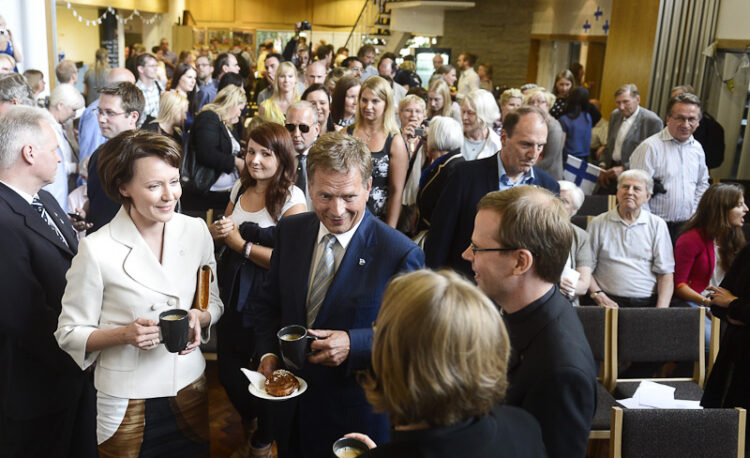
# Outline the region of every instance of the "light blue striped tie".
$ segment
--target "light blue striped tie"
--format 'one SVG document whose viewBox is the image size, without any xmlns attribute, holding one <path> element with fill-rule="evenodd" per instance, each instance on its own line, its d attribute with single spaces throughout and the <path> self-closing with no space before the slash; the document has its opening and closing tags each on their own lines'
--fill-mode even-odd
<svg viewBox="0 0 750 458">
<path fill-rule="evenodd" d="M 64 238 L 62 234 L 53 221 L 51 221 L 48 214 L 45 209 L 43 204 L 38 197 L 34 197 L 31 206 L 38 212 L 42 218 L 48 225 L 58 237 L 64 245 L 68 246 L 68 244 Z"/>
<path fill-rule="evenodd" d="M 338 241 L 333 234 L 327 234 L 322 240 L 324 243 L 323 252 L 317 264 L 311 287 L 311 291 L 307 309 L 307 327 L 311 328 L 318 314 L 320 308 L 326 296 L 327 291 L 333 279 L 335 263 L 333 246 Z"/>
</svg>

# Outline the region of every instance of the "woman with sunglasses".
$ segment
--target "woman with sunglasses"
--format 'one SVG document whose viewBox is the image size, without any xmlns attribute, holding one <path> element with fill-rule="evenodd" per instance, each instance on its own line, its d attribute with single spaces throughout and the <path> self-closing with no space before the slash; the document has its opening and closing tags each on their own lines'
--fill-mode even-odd
<svg viewBox="0 0 750 458">
<path fill-rule="evenodd" d="M 251 312 L 253 301 L 259 292 L 270 262 L 275 233 L 273 228 L 281 218 L 306 211 L 305 196 L 295 185 L 295 152 L 290 134 L 282 125 L 266 122 L 257 126 L 246 135 L 245 167 L 230 193 L 230 200 L 224 216 L 208 228 L 216 243 L 223 243 L 225 248 L 218 262 L 218 274 L 220 293 L 225 306 L 225 316 L 218 324 L 218 345 L 217 350 L 219 378 L 231 402 L 242 418 L 244 430 L 249 432 L 257 418 L 257 431 L 241 447 L 242 456 L 247 456 L 251 448 L 256 452 L 270 449 L 273 439 L 271 420 L 262 408 L 247 392 L 247 380 L 239 369 L 247 366 L 254 353 L 254 335 Z"/>
<path fill-rule="evenodd" d="M 390 226 L 396 228 L 399 218 L 409 159 L 405 144 L 399 132 L 392 89 L 387 81 L 381 77 L 371 77 L 363 82 L 359 94 L 359 102 L 354 125 L 347 128 L 347 133 L 364 140 L 371 152 L 373 165 L 372 186 L 368 207 L 371 212 Z"/>
</svg>

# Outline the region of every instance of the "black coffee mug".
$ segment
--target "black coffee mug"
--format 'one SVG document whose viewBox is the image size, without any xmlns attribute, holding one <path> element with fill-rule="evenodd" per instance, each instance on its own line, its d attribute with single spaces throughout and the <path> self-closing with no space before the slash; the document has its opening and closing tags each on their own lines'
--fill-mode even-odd
<svg viewBox="0 0 750 458">
<path fill-rule="evenodd" d="M 306 328 L 300 325 L 292 325 L 282 328 L 277 334 L 282 358 L 286 366 L 291 369 L 297 370 L 302 368 L 307 356 L 312 353 L 310 346 L 312 340 L 318 340 L 316 336 L 309 335 Z"/>
<path fill-rule="evenodd" d="M 159 325 L 161 332 L 162 341 L 169 352 L 177 353 L 183 350 L 187 347 L 189 335 L 189 322 L 188 311 L 181 309 L 173 309 L 161 313 L 159 316 Z"/>
<path fill-rule="evenodd" d="M 337 458 L 356 457 L 366 452 L 370 449 L 365 443 L 358 439 L 346 437 L 342 437 L 333 444 L 332 451 L 332 457 Z"/>
</svg>

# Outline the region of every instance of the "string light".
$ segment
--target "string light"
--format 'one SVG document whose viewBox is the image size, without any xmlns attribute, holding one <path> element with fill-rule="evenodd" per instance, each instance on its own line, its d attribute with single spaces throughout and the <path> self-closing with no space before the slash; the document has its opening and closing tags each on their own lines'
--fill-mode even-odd
<svg viewBox="0 0 750 458">
<path fill-rule="evenodd" d="M 66 2 L 67 9 L 72 10 L 73 17 L 78 19 L 78 21 L 82 23 L 85 21 L 85 26 L 97 26 L 102 24 L 103 20 L 107 18 L 108 15 L 114 16 L 117 21 L 123 24 L 126 24 L 136 18 L 140 19 L 143 24 L 152 25 L 150 24 L 160 23 L 162 19 L 162 14 L 158 13 L 154 14 L 150 17 L 145 17 L 137 10 L 133 10 L 129 16 L 124 18 L 118 14 L 116 10 L 110 6 L 107 9 L 102 15 L 95 19 L 84 19 L 72 6 L 70 2 Z"/>
</svg>

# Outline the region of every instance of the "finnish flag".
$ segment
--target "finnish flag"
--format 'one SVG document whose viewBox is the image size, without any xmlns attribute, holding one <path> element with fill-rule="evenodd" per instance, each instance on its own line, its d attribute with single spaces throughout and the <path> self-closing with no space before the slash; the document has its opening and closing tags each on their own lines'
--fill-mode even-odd
<svg viewBox="0 0 750 458">
<path fill-rule="evenodd" d="M 572 155 L 568 155 L 567 160 L 564 166 L 564 179 L 572 182 L 581 188 L 585 195 L 591 195 L 593 192 L 597 183 L 598 175 L 604 170 L 594 165 L 586 162 Z"/>
</svg>

